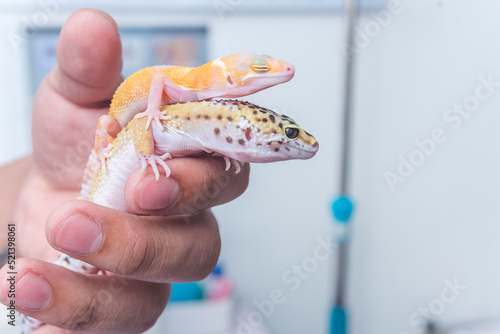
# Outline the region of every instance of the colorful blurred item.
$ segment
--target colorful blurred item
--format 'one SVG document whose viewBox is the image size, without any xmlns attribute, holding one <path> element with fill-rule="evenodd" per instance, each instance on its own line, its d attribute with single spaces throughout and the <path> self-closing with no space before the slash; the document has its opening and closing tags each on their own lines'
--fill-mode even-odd
<svg viewBox="0 0 500 334">
<path fill-rule="evenodd" d="M 222 266 L 219 264 L 205 280 L 198 282 L 185 283 L 172 285 L 172 290 L 170 303 L 167 307 L 169 311 L 164 313 L 162 333 L 173 334 L 204 334 L 208 333 L 219 334 L 229 333 L 233 330 L 235 319 L 235 305 L 232 297 L 233 287 L 232 281 L 224 274 Z"/>
</svg>

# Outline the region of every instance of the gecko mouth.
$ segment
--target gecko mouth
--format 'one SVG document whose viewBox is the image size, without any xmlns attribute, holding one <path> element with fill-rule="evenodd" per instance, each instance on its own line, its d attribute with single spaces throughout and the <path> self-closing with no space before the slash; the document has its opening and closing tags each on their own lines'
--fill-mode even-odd
<svg viewBox="0 0 500 334">
<path fill-rule="evenodd" d="M 277 141 L 273 141 L 275 142 L 268 143 L 270 149 L 275 150 L 277 149 L 275 148 L 284 148 L 288 152 L 287 147 L 291 152 L 291 150 L 295 150 L 307 153 L 311 153 L 314 154 L 318 151 L 319 147 L 318 143 L 317 142 L 315 143 L 311 146 L 303 147 L 296 144 L 286 143 L 281 142 Z"/>
<path fill-rule="evenodd" d="M 286 145 L 286 147 L 287 147 L 304 152 L 309 153 L 313 153 L 315 154 L 318 150 L 318 145 L 316 142 L 312 147 L 311 149 L 307 148 L 299 147 L 300 146 Z"/>
</svg>

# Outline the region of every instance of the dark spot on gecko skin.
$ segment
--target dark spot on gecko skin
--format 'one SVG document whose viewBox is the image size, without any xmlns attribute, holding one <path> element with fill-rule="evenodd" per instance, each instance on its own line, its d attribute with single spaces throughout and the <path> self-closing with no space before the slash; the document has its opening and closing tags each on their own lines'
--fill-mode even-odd
<svg viewBox="0 0 500 334">
<path fill-rule="evenodd" d="M 275 123 L 275 119 L 274 115 L 269 115 L 269 119 L 270 119 L 272 123 Z"/>
<path fill-rule="evenodd" d="M 285 150 L 290 151 L 290 148 L 285 146 Z"/>
<path fill-rule="evenodd" d="M 239 139 L 238 142 L 240 145 L 245 145 L 245 141 L 243 139 Z"/>
<path fill-rule="evenodd" d="M 274 129 L 272 129 L 272 133 L 275 134 L 277 134 L 277 131 Z"/>
<path fill-rule="evenodd" d="M 259 111 L 262 113 L 267 113 L 267 110 L 263 108 L 259 108 Z"/>
<path fill-rule="evenodd" d="M 273 143 L 273 141 L 269 141 L 268 143 L 267 141 L 267 145 L 272 145 Z"/>
<path fill-rule="evenodd" d="M 226 141 L 229 143 L 232 143 L 233 141 L 234 140 L 230 137 L 226 137 Z"/>
<path fill-rule="evenodd" d="M 267 118 L 263 118 L 262 120 L 265 124 L 268 120 Z"/>
<path fill-rule="evenodd" d="M 283 128 L 283 124 L 281 123 L 279 123 L 279 126 L 282 130 Z"/>
<path fill-rule="evenodd" d="M 221 134 L 220 133 L 220 129 L 218 128 L 214 128 L 214 133 L 217 135 Z"/>
<path fill-rule="evenodd" d="M 190 121 L 189 120 L 191 119 L 190 116 L 186 116 L 186 120 Z"/>
<path fill-rule="evenodd" d="M 274 151 L 277 152 L 281 149 L 278 148 L 275 148 Z"/>
<path fill-rule="evenodd" d="M 222 119 L 222 115 L 217 115 L 217 119 L 220 120 Z"/>
<path fill-rule="evenodd" d="M 231 116 L 227 116 L 228 121 L 233 121 L 233 118 Z"/>
<path fill-rule="evenodd" d="M 253 114 L 256 115 L 257 115 L 257 110 L 253 110 Z"/>
<path fill-rule="evenodd" d="M 208 120 L 211 118 L 207 115 L 204 115 L 204 117 L 207 121 Z"/>
<path fill-rule="evenodd" d="M 199 114 L 195 117 L 198 119 L 202 118 L 201 117 L 201 115 Z"/>
</svg>

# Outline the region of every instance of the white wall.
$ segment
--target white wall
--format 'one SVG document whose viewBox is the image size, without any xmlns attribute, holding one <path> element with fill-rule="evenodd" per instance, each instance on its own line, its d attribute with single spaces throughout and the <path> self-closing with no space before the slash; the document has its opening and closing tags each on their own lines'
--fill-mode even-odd
<svg viewBox="0 0 500 334">
<path fill-rule="evenodd" d="M 440 319 L 445 323 L 500 316 L 498 280 L 500 272 L 497 266 L 500 248 L 497 202 L 498 192 L 498 132 L 500 93 L 498 89 L 455 129 L 442 119 L 447 110 L 474 94 L 479 82 L 477 78 L 490 76 L 500 82 L 499 43 L 496 34 L 500 27 L 497 18 L 500 3 L 493 1 L 403 1 L 403 10 L 369 47 L 361 53 L 358 82 L 355 164 L 355 193 L 361 205 L 357 216 L 353 249 L 350 292 L 354 313 L 356 333 L 396 333 L 411 328 L 408 318 L 421 307 L 438 306 L 441 293 L 446 286 L 442 281 L 456 279 L 468 288 L 453 302 L 446 305 Z M 413 141 L 428 138 L 434 128 L 442 128 L 447 138 L 403 184 L 397 184 L 393 193 L 384 180 L 384 172 L 396 170 L 399 154 L 407 158 L 416 147 Z"/>
<path fill-rule="evenodd" d="M 421 1 L 401 0 L 401 10 L 359 53 L 356 80 L 353 193 L 357 203 L 350 260 L 349 297 L 353 334 L 415 332 L 419 308 L 430 308 L 442 323 L 447 324 L 500 315 L 499 269 L 500 237 L 496 205 L 499 159 L 497 153 L 500 93 L 496 91 L 456 129 L 442 119 L 447 110 L 474 94 L 481 76 L 500 80 L 499 3 L 493 0 L 469 1 Z M 318 244 L 317 238 L 325 238 L 332 232 L 328 205 L 337 188 L 341 96 L 342 56 L 339 46 L 343 38 L 342 19 L 337 15 L 306 15 L 227 16 L 223 18 L 202 15 L 186 18 L 181 15 L 151 19 L 166 22 L 207 22 L 210 28 L 211 57 L 245 51 L 269 54 L 292 61 L 298 72 L 292 82 L 249 97 L 251 101 L 290 114 L 320 141 L 320 152 L 313 160 L 252 166 L 251 186 L 240 199 L 215 210 L 220 222 L 223 239 L 223 259 L 231 276 L 236 279 L 238 298 L 248 303 L 269 298 L 272 291 L 280 288 L 287 298 L 265 322 L 276 333 L 326 333 L 327 314 L 332 283 L 333 257 L 324 262 L 295 290 L 282 276 L 291 278 L 287 271 L 311 257 Z M 11 80 L 0 80 L 0 102 L 3 107 L 0 137 L 0 159 L 5 162 L 27 151 L 28 126 L 16 116 L 29 112 L 25 59 L 17 59 L 4 40 L 0 38 L 0 76 Z M 392 192 L 384 177 L 385 172 L 397 173 L 399 155 L 407 159 L 418 149 L 414 141 L 429 138 L 434 128 L 441 128 L 447 139 Z M 19 16 L 7 16 L 0 11 L 0 36 L 19 23 Z M 456 280 L 468 288 L 451 302 L 453 295 L 444 282 Z M 136 18 L 121 13 L 116 16 L 120 23 L 133 23 Z M 369 14 L 361 23 L 361 27 L 375 20 Z"/>
</svg>

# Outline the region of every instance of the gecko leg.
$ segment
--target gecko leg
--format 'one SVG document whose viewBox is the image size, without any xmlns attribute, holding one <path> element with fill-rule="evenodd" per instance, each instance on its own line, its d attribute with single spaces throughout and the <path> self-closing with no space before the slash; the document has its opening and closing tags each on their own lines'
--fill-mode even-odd
<svg viewBox="0 0 500 334">
<path fill-rule="evenodd" d="M 121 128 L 116 120 L 107 115 L 104 115 L 99 118 L 95 139 L 94 150 L 92 151 L 95 161 L 99 162 L 99 166 L 106 170 L 106 166 L 105 161 L 110 156 L 110 152 L 113 146 L 112 142 L 116 137 Z"/>
<path fill-rule="evenodd" d="M 160 175 L 158 168 L 159 164 L 165 171 L 166 177 L 169 177 L 171 173 L 170 169 L 164 160 L 172 158 L 171 154 L 167 152 L 161 155 L 155 154 L 155 144 L 153 134 L 153 128 L 157 124 L 153 124 L 149 129 L 145 126 L 147 121 L 146 118 L 141 118 L 136 120 L 132 120 L 127 127 L 128 131 L 133 133 L 133 138 L 134 146 L 137 157 L 140 161 L 142 167 L 141 170 L 141 174 L 145 174 L 144 173 L 149 164 L 152 168 L 157 181 Z"/>
<path fill-rule="evenodd" d="M 155 75 L 152 80 L 148 98 L 148 103 L 146 111 L 139 113 L 133 117 L 135 119 L 143 117 L 148 117 L 146 128 L 149 128 L 151 122 L 155 121 L 158 126 L 162 128 L 161 120 L 169 120 L 171 116 L 167 116 L 165 111 L 161 112 L 160 107 L 164 104 L 169 104 L 181 102 L 188 102 L 197 100 L 198 96 L 197 91 L 186 88 L 176 83 L 166 76 L 160 75 Z M 162 96 L 164 91 L 166 94 L 166 99 Z"/>
<path fill-rule="evenodd" d="M 99 118 L 95 136 L 94 147 L 92 150 L 87 163 L 82 185 L 81 194 L 82 198 L 88 199 L 92 190 L 94 178 L 102 166 L 103 171 L 106 171 L 106 160 L 110 155 L 111 150 L 113 146 L 112 143 L 121 129 L 119 123 L 111 117 L 107 115 L 104 115 Z"/>
</svg>

